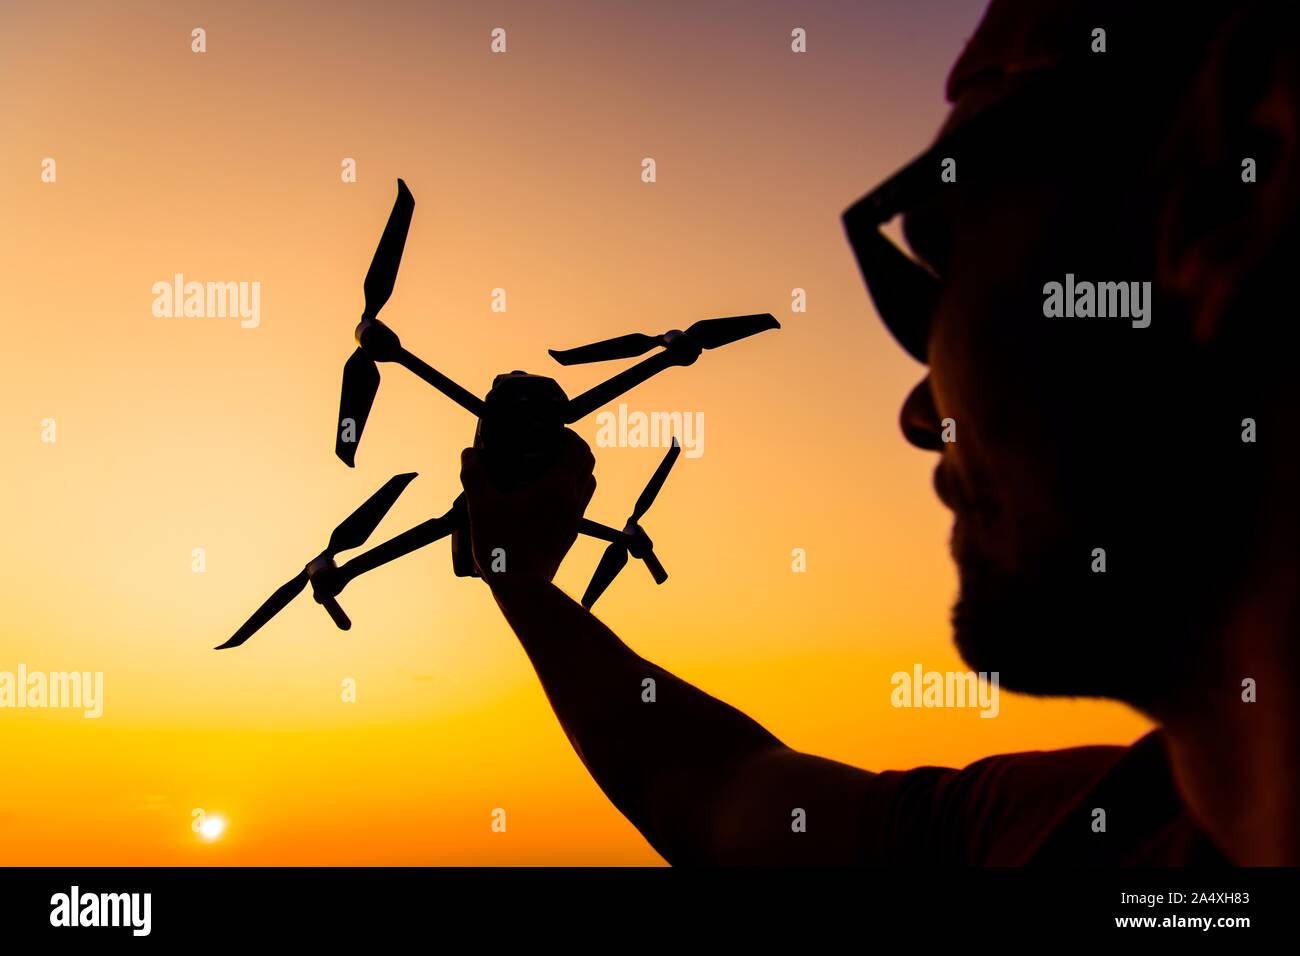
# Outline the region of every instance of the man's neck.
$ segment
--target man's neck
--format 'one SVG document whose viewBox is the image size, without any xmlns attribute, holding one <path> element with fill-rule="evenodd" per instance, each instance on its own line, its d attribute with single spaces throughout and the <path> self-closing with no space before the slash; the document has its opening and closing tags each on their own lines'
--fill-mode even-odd
<svg viewBox="0 0 1300 956">
<path fill-rule="evenodd" d="M 1256 581 L 1249 599 L 1240 601 L 1217 645 L 1224 650 L 1198 679 L 1199 695 L 1160 716 L 1176 783 L 1192 815 L 1228 858 L 1241 865 L 1300 865 L 1300 826 L 1296 809 L 1300 804 L 1300 704 L 1294 691 L 1300 684 L 1300 600 L 1297 596 L 1295 561 L 1273 564 L 1265 577 Z"/>
</svg>

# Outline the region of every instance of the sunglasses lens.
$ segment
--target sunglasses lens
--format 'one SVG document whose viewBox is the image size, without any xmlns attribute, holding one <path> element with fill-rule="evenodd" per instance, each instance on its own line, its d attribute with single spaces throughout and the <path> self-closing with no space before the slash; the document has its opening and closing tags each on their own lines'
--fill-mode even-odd
<svg viewBox="0 0 1300 956">
<path fill-rule="evenodd" d="M 925 362 L 929 322 L 937 303 L 942 286 L 939 279 L 904 253 L 880 232 L 877 226 L 850 230 L 849 238 L 866 284 L 881 319 L 902 347 L 918 361 Z"/>
</svg>

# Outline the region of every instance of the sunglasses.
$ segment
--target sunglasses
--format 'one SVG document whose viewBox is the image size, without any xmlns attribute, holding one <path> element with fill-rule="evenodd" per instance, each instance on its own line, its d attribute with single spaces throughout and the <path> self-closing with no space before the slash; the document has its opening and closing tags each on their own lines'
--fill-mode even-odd
<svg viewBox="0 0 1300 956">
<path fill-rule="evenodd" d="M 1015 124 L 1023 124 L 1030 108 L 1051 105 L 1052 83 L 1035 82 L 1007 95 L 981 114 L 954 130 L 849 207 L 842 215 L 844 230 L 879 316 L 899 344 L 916 360 L 926 364 L 929 325 L 943 288 L 943 280 L 934 270 L 910 256 L 884 234 L 880 228 L 902 213 L 919 207 L 943 190 L 956 187 L 941 180 L 944 160 L 957 159 L 967 182 L 973 172 L 977 181 L 986 181 L 991 144 L 1012 133 Z"/>
</svg>

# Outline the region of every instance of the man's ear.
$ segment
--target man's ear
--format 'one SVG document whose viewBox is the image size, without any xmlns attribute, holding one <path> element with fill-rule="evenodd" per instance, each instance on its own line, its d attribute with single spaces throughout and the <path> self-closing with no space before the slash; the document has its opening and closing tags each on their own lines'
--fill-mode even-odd
<svg viewBox="0 0 1300 956">
<path fill-rule="evenodd" d="M 1277 267 L 1278 252 L 1294 240 L 1300 195 L 1300 45 L 1287 24 L 1268 12 L 1269 4 L 1252 5 L 1250 10 L 1234 16 L 1220 31 L 1201 66 L 1157 165 L 1157 185 L 1162 177 L 1167 199 L 1161 211 L 1156 281 L 1184 301 L 1193 320 L 1193 335 L 1198 343 L 1250 334 L 1255 330 L 1225 328 L 1229 316 L 1260 294 L 1260 286 L 1277 280 L 1267 273 Z M 1273 316 L 1253 316 L 1238 313 L 1232 321 L 1268 321 Z"/>
</svg>

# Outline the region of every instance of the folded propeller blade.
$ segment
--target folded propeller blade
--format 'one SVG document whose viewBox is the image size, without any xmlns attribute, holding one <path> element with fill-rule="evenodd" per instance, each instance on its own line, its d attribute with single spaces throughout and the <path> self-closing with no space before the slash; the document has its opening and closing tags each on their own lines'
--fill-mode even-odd
<svg viewBox="0 0 1300 956">
<path fill-rule="evenodd" d="M 589 610 L 592 606 L 626 564 L 628 560 L 628 552 L 624 545 L 616 542 L 609 545 L 606 549 L 581 600 L 581 604 Z"/>
<path fill-rule="evenodd" d="M 672 446 L 663 459 L 635 504 L 631 517 L 632 522 L 637 522 L 646 512 L 653 503 L 663 485 L 681 450 L 680 441 L 674 436 L 672 440 Z"/>
<path fill-rule="evenodd" d="M 417 473 L 403 473 L 391 478 L 336 528 L 330 538 L 326 553 L 332 556 L 341 551 L 349 550 L 363 545 Z"/>
<path fill-rule="evenodd" d="M 365 305 L 364 317 L 374 318 L 392 295 L 414 209 L 414 199 L 404 181 L 398 178 L 398 192 L 390 216 L 380 240 L 364 283 Z"/>
<path fill-rule="evenodd" d="M 617 359 L 636 357 L 663 343 L 662 338 L 638 333 L 633 333 L 566 350 L 548 350 L 550 355 L 565 366 Z"/>
<path fill-rule="evenodd" d="M 305 568 L 299 574 L 276 590 L 272 595 L 235 633 L 228 641 L 220 645 L 215 649 L 225 649 L 240 646 L 246 641 L 298 595 L 302 592 L 308 582 L 308 575 Z"/>
<path fill-rule="evenodd" d="M 344 368 L 336 436 L 336 455 L 350 467 L 354 467 L 357 447 L 375 399 L 380 381 L 380 374 L 374 362 L 358 347 L 347 361 Z"/>
<path fill-rule="evenodd" d="M 695 323 L 685 330 L 685 334 L 703 349 L 713 349 L 769 329 L 780 328 L 779 322 L 769 313 L 758 314 L 702 320 Z"/>
</svg>

